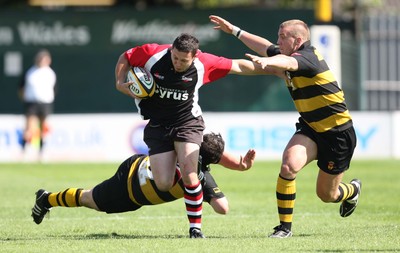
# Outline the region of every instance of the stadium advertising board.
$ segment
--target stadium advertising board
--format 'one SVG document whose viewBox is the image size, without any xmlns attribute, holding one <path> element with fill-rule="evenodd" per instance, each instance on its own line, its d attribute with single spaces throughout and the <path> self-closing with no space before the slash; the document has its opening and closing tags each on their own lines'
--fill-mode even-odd
<svg viewBox="0 0 400 253">
<path fill-rule="evenodd" d="M 147 43 L 172 43 L 176 36 L 183 32 L 191 33 L 199 39 L 202 51 L 232 58 L 243 58 L 248 49 L 237 40 L 214 29 L 208 17 L 212 13 L 208 10 L 183 11 L 178 9 L 150 9 L 143 11 L 125 8 L 107 11 L 73 10 L 57 11 L 46 11 L 38 9 L 0 11 L 0 90 L 0 113 L 5 114 L 22 113 L 22 107 L 17 95 L 17 90 L 24 71 L 32 64 L 32 60 L 38 49 L 47 48 L 53 55 L 52 67 L 57 73 L 58 92 L 55 102 L 55 113 L 82 113 L 131 112 L 132 108 L 130 99 L 121 100 L 121 94 L 114 89 L 114 70 L 116 61 L 122 52 L 132 47 Z M 250 80 L 255 83 L 266 83 L 256 87 L 247 99 L 234 91 L 247 88 L 247 84 L 242 77 L 229 76 L 218 81 L 218 85 L 212 85 L 212 92 L 204 91 L 209 99 L 203 101 L 202 109 L 212 111 L 245 111 L 254 110 L 265 111 L 294 109 L 293 108 L 284 83 L 272 85 L 274 77 L 268 76 L 246 77 L 246 81 Z M 283 19 L 294 14 L 310 23 L 313 19 L 311 10 L 289 12 L 266 10 L 231 9 L 227 10 L 215 10 L 220 15 L 251 30 L 255 33 L 276 39 L 276 30 Z M 281 99 L 275 101 L 277 92 L 285 94 Z M 266 30 L 264 23 L 260 24 L 259 20 L 263 20 L 272 28 Z M 221 93 L 232 94 L 228 96 L 220 96 Z M 94 90 L 97 96 L 92 96 Z M 263 101 L 273 101 L 271 104 Z M 246 15 L 246 19 L 239 18 Z M 75 99 L 71 104 L 71 97 Z"/>
<path fill-rule="evenodd" d="M 46 140 L 46 146 L 43 159 L 47 161 L 62 161 L 69 162 L 86 161 L 101 162 L 105 161 L 116 162 L 121 160 L 134 153 L 146 153 L 147 147 L 142 141 L 143 131 L 146 121 L 141 120 L 137 114 L 131 113 L 121 114 L 76 114 L 54 115 L 49 119 L 50 131 Z M 297 113 L 205 113 L 204 116 L 207 127 L 206 131 L 220 132 L 226 141 L 226 150 L 236 154 L 243 154 L 250 148 L 257 149 L 257 158 L 262 160 L 271 159 L 280 159 L 282 151 L 295 130 L 294 125 L 298 117 Z M 400 113 L 369 113 L 353 112 L 353 116 L 358 139 L 358 143 L 354 157 L 359 159 L 400 158 L 400 135 L 394 130 L 400 127 Z M 38 144 L 38 140 L 34 138 L 24 155 L 21 150 L 21 142 L 24 120 L 21 115 L 0 115 L 0 162 L 18 162 L 35 160 Z"/>
</svg>

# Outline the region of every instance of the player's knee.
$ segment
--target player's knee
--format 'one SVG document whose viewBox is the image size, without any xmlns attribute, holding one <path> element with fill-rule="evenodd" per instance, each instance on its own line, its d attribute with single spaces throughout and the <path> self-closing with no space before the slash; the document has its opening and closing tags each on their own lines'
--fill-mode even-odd
<svg viewBox="0 0 400 253">
<path fill-rule="evenodd" d="M 212 199 L 210 203 L 216 213 L 224 215 L 228 214 L 229 210 L 229 205 L 227 200 L 224 196 L 223 198 L 216 199 Z"/>
<path fill-rule="evenodd" d="M 283 163 L 281 166 L 280 175 L 285 178 L 287 179 L 291 179 L 296 177 L 297 171 L 291 166 L 287 163 Z"/>
<path fill-rule="evenodd" d="M 172 188 L 173 184 L 174 183 L 166 182 L 156 182 L 157 189 L 159 189 L 161 191 L 168 191 Z"/>
<path fill-rule="evenodd" d="M 227 206 L 220 206 L 215 208 L 214 207 L 214 211 L 219 214 L 225 215 L 228 214 L 229 210 L 229 207 Z"/>
<path fill-rule="evenodd" d="M 83 190 L 80 197 L 79 202 L 80 205 L 86 207 L 99 211 L 99 209 L 94 201 L 92 193 L 92 190 Z"/>
<path fill-rule="evenodd" d="M 91 201 L 92 203 L 92 199 L 93 199 L 91 195 L 92 194 L 90 190 L 83 190 L 81 193 L 79 200 L 79 204 L 83 206 L 91 205 L 90 204 Z"/>
<path fill-rule="evenodd" d="M 229 211 L 229 207 L 227 205 L 225 208 L 224 206 L 221 210 L 220 214 L 226 215 L 226 213 L 227 215 Z"/>
</svg>

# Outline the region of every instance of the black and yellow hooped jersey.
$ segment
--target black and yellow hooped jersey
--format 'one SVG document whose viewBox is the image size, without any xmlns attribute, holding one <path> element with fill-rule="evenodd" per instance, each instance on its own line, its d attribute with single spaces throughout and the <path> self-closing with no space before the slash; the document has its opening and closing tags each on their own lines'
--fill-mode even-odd
<svg viewBox="0 0 400 253">
<path fill-rule="evenodd" d="M 352 124 L 352 120 L 346 105 L 343 91 L 339 86 L 332 72 L 319 52 L 307 41 L 302 46 L 299 50 L 291 55 L 298 61 L 298 71 L 286 71 L 286 83 L 297 110 L 309 126 L 317 132 L 340 131 L 349 128 Z"/>
<path fill-rule="evenodd" d="M 178 167 L 176 169 L 175 178 L 175 182 L 177 182 L 170 190 L 166 192 L 158 190 L 153 179 L 152 173 L 150 169 L 150 164 L 148 156 L 143 156 L 132 160 L 133 162 L 130 168 L 127 185 L 128 189 L 129 197 L 135 204 L 140 205 L 154 205 L 173 201 L 177 199 L 182 198 L 184 194 L 183 189 L 182 181 L 178 179 L 181 179 L 180 171 Z"/>
</svg>

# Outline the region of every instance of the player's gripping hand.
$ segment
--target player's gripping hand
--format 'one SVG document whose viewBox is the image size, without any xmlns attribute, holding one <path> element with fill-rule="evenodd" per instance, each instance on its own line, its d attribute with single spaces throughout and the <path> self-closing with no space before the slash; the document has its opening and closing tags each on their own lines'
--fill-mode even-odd
<svg viewBox="0 0 400 253">
<path fill-rule="evenodd" d="M 127 81 L 129 82 L 117 82 L 116 85 L 117 90 L 124 94 L 129 96 L 135 99 L 139 99 L 139 97 L 136 97 L 131 91 L 129 87 L 133 82 L 131 81 Z"/>
</svg>

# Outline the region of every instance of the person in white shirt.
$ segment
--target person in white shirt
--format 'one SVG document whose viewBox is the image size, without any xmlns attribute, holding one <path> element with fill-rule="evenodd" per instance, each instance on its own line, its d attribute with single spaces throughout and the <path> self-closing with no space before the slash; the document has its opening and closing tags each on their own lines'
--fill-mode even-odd
<svg viewBox="0 0 400 253">
<path fill-rule="evenodd" d="M 26 143 L 30 143 L 33 137 L 39 129 L 40 144 L 39 149 L 40 153 L 42 152 L 44 144 L 44 137 L 48 130 L 48 126 L 46 120 L 49 114 L 53 113 L 53 104 L 55 96 L 56 79 L 56 74 L 50 66 L 52 62 L 52 58 L 50 52 L 46 48 L 38 51 L 34 59 L 34 65 L 29 68 L 25 74 L 19 90 L 19 94 L 24 104 L 26 123 L 22 143 L 22 147 L 25 148 Z"/>
</svg>

